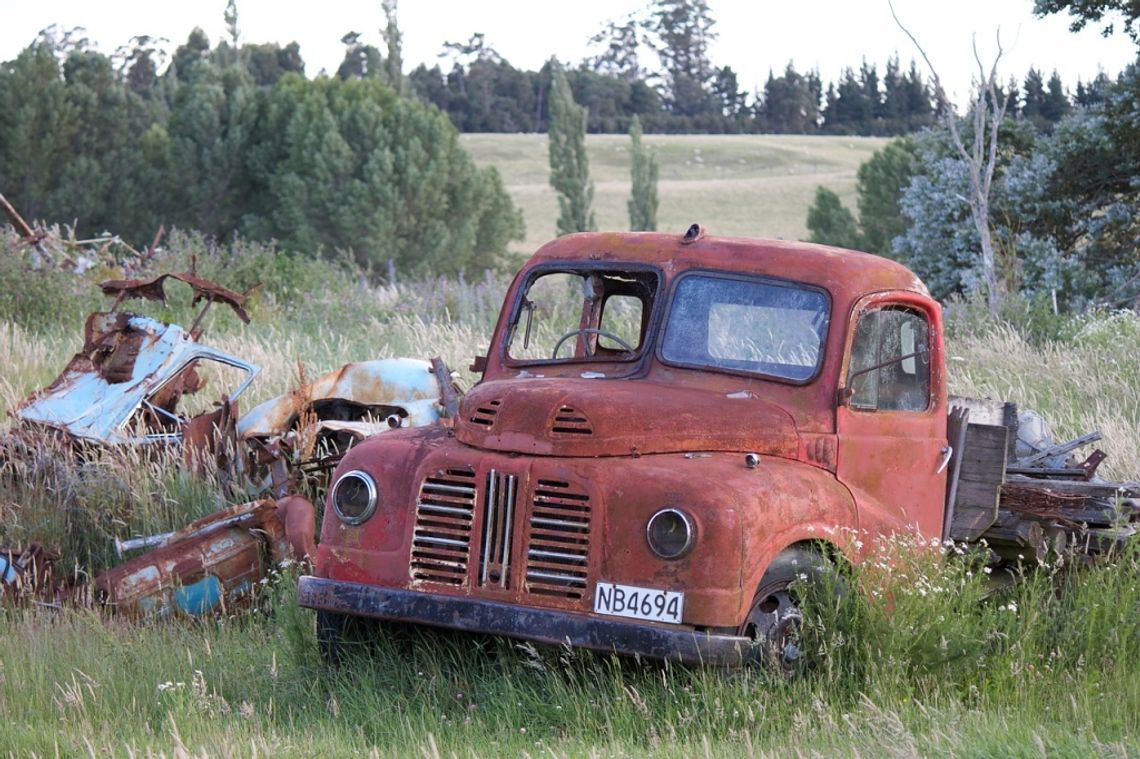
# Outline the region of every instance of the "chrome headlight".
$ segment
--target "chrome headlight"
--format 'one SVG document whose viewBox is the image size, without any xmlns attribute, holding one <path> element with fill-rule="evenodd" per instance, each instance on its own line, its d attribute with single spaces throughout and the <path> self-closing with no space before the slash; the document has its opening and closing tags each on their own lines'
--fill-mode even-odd
<svg viewBox="0 0 1140 759">
<path fill-rule="evenodd" d="M 691 518 L 681 510 L 673 508 L 667 508 L 659 511 L 650 518 L 646 529 L 648 545 L 657 556 L 666 559 L 675 559 L 681 557 L 690 550 L 695 538 L 695 530 Z"/>
<path fill-rule="evenodd" d="M 360 470 L 354 470 L 340 476 L 333 488 L 331 501 L 338 517 L 347 524 L 356 525 L 366 521 L 374 512 L 378 502 L 378 490 L 375 482 L 369 474 Z"/>
</svg>

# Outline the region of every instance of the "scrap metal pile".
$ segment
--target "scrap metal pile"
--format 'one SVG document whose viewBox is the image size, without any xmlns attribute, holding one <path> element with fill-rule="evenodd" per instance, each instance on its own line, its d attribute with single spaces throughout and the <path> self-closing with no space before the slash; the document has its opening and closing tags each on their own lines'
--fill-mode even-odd
<svg viewBox="0 0 1140 759">
<path fill-rule="evenodd" d="M 966 453 L 953 461 L 949 500 L 954 506 L 947 516 L 947 536 L 955 540 L 982 541 L 997 555 L 1010 561 L 1041 560 L 1057 555 L 1091 557 L 1117 550 L 1140 531 L 1140 482 L 1107 481 L 1096 473 L 1107 454 L 1097 449 L 1083 459 L 1076 456 L 1075 451 L 1102 438 L 1098 430 L 1062 443 L 1055 443 L 1044 420 L 1033 411 L 1018 412 L 1015 404 L 951 398 L 950 445 Z"/>
<path fill-rule="evenodd" d="M 282 564 L 308 561 L 315 553 L 315 510 L 311 501 L 296 492 L 302 477 L 320 478 L 359 440 L 395 428 L 435 424 L 454 407 L 457 392 L 444 362 L 397 358 L 350 363 L 240 414 L 238 400 L 259 374 L 259 366 L 200 342 L 203 318 L 214 303 L 226 305 L 244 322 L 250 321 L 245 306 L 250 293 L 237 293 L 189 272 L 174 272 L 147 279 L 110 280 L 99 285 L 114 301 L 109 310 L 92 313 L 85 322 L 83 345 L 51 384 L 31 394 L 9 412 L 21 423 L 0 445 L 3 457 L 27 455 L 46 440 L 77 455 L 92 447 L 162 447 L 179 451 L 182 466 L 195 472 L 216 471 L 225 497 L 243 500 L 168 534 L 115 539 L 116 553 L 152 549 L 96 575 L 91 585 L 63 583 L 55 569 L 61 554 L 38 544 L 0 549 L 0 601 L 33 598 L 46 603 L 95 603 L 130 615 L 151 618 L 212 613 L 248 599 L 255 588 Z M 131 298 L 165 301 L 168 281 L 184 282 L 192 290 L 192 305 L 204 304 L 189 329 L 118 309 Z M 204 404 L 197 396 L 208 387 L 212 395 Z"/>
</svg>

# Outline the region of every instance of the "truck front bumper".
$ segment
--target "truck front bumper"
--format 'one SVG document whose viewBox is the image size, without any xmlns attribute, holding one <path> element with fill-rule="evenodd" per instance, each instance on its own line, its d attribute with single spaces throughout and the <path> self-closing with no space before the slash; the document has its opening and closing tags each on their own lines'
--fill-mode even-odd
<svg viewBox="0 0 1140 759">
<path fill-rule="evenodd" d="M 719 664 L 738 665 L 748 658 L 753 642 L 746 637 L 697 631 L 689 628 L 628 621 L 576 612 L 535 608 L 479 599 L 432 594 L 308 576 L 302 576 L 298 586 L 298 602 L 300 606 L 324 611 L 512 637 L 558 646 L 567 643 L 572 646 L 633 656 L 678 661 L 688 664 Z"/>
</svg>

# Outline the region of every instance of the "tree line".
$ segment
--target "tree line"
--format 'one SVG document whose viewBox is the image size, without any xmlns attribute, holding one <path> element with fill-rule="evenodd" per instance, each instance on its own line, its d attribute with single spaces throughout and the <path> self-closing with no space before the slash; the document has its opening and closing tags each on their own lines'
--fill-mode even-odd
<svg viewBox="0 0 1140 759">
<path fill-rule="evenodd" d="M 405 84 L 382 61 L 400 60 L 397 34 L 383 59 L 372 61 L 351 43 L 338 76 L 307 79 L 297 44 L 241 44 L 233 0 L 226 13 L 229 36 L 213 46 L 199 29 L 166 61 L 153 39 L 140 38 L 108 57 L 72 34 L 51 28 L 0 70 L 0 188 L 28 218 L 62 222 L 80 219 L 86 234 L 110 230 L 138 246 L 150 241 L 161 225 L 195 229 L 223 242 L 237 236 L 277 241 L 286 249 L 312 254 L 351 255 L 359 265 L 382 271 L 446 274 L 494 267 L 510 240 L 523 238 L 522 219 L 494 169 L 478 169 L 459 145 L 457 131 L 443 113 L 399 92 Z"/>
<path fill-rule="evenodd" d="M 588 133 L 627 132 L 635 115 L 645 131 L 660 133 L 764 133 L 893 136 L 907 134 L 933 124 L 938 106 L 933 90 L 912 62 L 905 70 L 896 55 L 888 61 L 883 72 L 867 61 L 844 70 L 837 81 L 825 85 L 817 71 L 800 72 L 791 61 L 780 74 L 771 71 L 763 87 L 750 94 L 740 87 L 738 75 L 730 66 L 718 66 L 709 58 L 709 43 L 716 38 L 715 21 L 705 0 L 653 0 L 641 11 L 621 21 L 610 22 L 591 40 L 598 52 L 572 67 L 552 59 L 537 71 L 518 70 L 500 55 L 480 32 L 463 43 L 447 42 L 441 55 L 448 62 L 430 67 L 422 63 L 409 73 L 409 83 L 416 96 L 443 109 L 462 132 L 547 132 L 555 71 L 563 70 L 576 102 L 586 109 Z M 1056 70 L 1048 77 L 1033 67 L 1021 82 L 1011 79 L 1006 88 L 1011 114 L 1021 114 L 1041 125 L 1056 124 L 1073 106 Z M 1076 99 L 1081 106 L 1088 90 L 1104 85 L 1100 82 L 1077 84 Z"/>
</svg>

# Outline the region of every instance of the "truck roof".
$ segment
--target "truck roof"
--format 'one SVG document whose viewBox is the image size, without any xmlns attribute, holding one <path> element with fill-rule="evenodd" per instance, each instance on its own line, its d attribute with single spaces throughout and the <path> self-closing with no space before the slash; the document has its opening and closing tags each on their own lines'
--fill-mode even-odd
<svg viewBox="0 0 1140 759">
<path fill-rule="evenodd" d="M 560 261 L 612 261 L 645 263 L 660 266 L 669 274 L 691 268 L 720 270 L 763 275 L 802 282 L 826 288 L 837 302 L 851 301 L 867 293 L 888 290 L 904 290 L 929 295 L 926 287 L 914 273 L 901 264 L 881 256 L 813 243 L 720 236 L 706 236 L 699 228 L 683 235 L 652 232 L 618 232 L 580 233 L 563 236 L 544 245 L 531 257 L 530 264 Z"/>
</svg>

